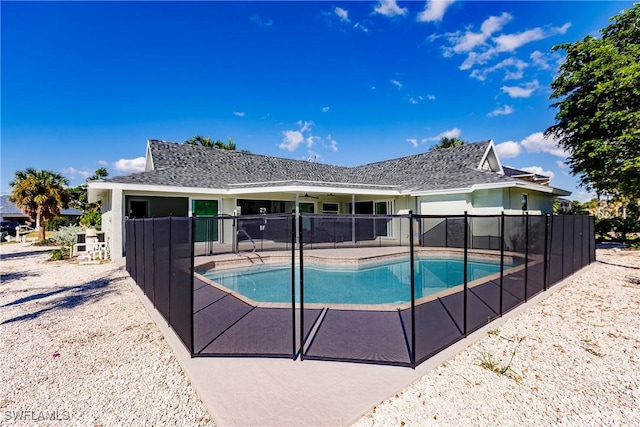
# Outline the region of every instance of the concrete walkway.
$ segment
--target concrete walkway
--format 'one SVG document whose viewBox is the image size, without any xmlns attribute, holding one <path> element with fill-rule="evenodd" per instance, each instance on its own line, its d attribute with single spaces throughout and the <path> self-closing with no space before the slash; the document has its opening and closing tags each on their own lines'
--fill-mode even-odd
<svg viewBox="0 0 640 427">
<path fill-rule="evenodd" d="M 154 308 L 132 279 L 128 279 L 133 289 L 166 339 L 216 424 L 220 426 L 327 426 L 350 425 L 382 401 L 398 392 L 477 340 L 486 335 L 487 330 L 497 328 L 507 320 L 556 292 L 576 277 L 574 275 L 533 298 L 501 318 L 482 328 L 423 363 L 414 370 L 409 368 L 351 363 L 327 362 L 306 360 L 302 362 L 287 359 L 245 358 L 191 358 L 187 350 L 166 322 Z M 579 274 L 591 268 L 586 266 Z"/>
</svg>

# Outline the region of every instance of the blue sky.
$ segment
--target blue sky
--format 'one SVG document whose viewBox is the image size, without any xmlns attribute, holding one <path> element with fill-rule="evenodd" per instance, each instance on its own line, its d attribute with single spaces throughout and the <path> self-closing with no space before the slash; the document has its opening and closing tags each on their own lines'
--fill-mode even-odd
<svg viewBox="0 0 640 427">
<path fill-rule="evenodd" d="M 61 172 L 76 186 L 100 167 L 106 167 L 112 176 L 140 170 L 148 138 L 182 142 L 196 134 L 226 141 L 230 136 L 239 148 L 262 154 L 351 166 L 426 151 L 443 136 L 457 136 L 469 142 L 493 139 L 505 165 L 553 175 L 552 185 L 574 192 L 571 199 L 590 199 L 563 163 L 567 154 L 541 135 L 554 121 L 549 88 L 563 55 L 550 49 L 555 45 L 579 40 L 606 27 L 610 18 L 633 2 L 479 1 L 225 2 L 1 2 L 1 192 L 8 195 L 14 171 L 31 167 Z"/>
</svg>

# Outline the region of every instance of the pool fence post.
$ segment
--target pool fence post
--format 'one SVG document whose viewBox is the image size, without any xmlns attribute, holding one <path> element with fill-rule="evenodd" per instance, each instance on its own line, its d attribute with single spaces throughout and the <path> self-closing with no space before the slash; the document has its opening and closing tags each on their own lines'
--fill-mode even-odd
<svg viewBox="0 0 640 427">
<path fill-rule="evenodd" d="M 503 305 L 504 295 L 503 297 L 504 283 L 504 246 L 505 238 L 504 240 L 505 228 L 505 214 L 503 210 L 501 214 L 500 237 L 500 285 L 499 308 L 499 312 L 502 317 L 504 310 Z"/>
<path fill-rule="evenodd" d="M 303 361 L 304 359 L 304 274 L 303 247 L 304 243 L 302 222 L 302 214 L 298 214 L 298 225 L 299 247 L 298 249 L 299 253 L 299 277 L 300 311 L 300 360 Z"/>
<path fill-rule="evenodd" d="M 291 219 L 291 285 L 292 319 L 292 359 L 295 360 L 297 356 L 296 341 L 296 325 L 295 302 L 295 281 L 296 251 L 295 243 L 296 239 L 296 230 L 295 223 L 296 219 L 295 210 L 292 210 Z"/>
<path fill-rule="evenodd" d="M 549 254 L 549 216 L 548 212 L 545 216 L 545 229 L 544 252 L 543 266 L 544 271 L 543 286 L 544 291 L 548 291 L 549 271 L 549 264 L 548 260 Z"/>
<path fill-rule="evenodd" d="M 414 222 L 413 211 L 409 209 L 409 226 L 410 234 L 409 232 L 410 248 L 410 279 L 411 301 L 411 365 L 414 370 L 416 366 L 416 334 L 415 330 L 416 326 L 415 317 L 415 268 L 414 263 L 415 259 L 414 254 L 414 232 L 413 234 Z"/>
<path fill-rule="evenodd" d="M 170 308 L 171 300 L 171 285 L 173 274 L 173 244 L 172 229 L 172 225 L 174 218 L 170 217 L 168 238 L 169 242 L 169 283 L 167 297 L 167 304 L 168 308 L 167 313 L 167 320 L 168 326 L 171 326 L 171 312 Z"/>
<path fill-rule="evenodd" d="M 468 214 L 466 210 L 464 213 L 464 258 L 463 269 L 464 291 L 464 312 L 463 321 L 464 337 L 466 338 L 468 334 L 468 274 L 467 270 L 468 266 Z"/>
<path fill-rule="evenodd" d="M 526 303 L 528 300 L 528 274 L 529 252 L 529 237 L 530 229 L 529 231 L 530 224 L 529 219 L 529 215 L 528 210 L 525 214 L 525 260 L 524 283 L 524 298 Z"/>
<path fill-rule="evenodd" d="M 195 259 L 195 252 L 196 230 L 196 219 L 194 214 L 191 219 L 191 233 L 190 240 L 191 238 L 190 270 L 190 296 L 189 300 L 190 306 L 189 308 L 190 312 L 190 338 L 189 349 L 191 358 L 195 357 L 194 356 L 194 348 L 195 350 L 194 341 L 194 279 L 195 273 L 194 269 Z"/>
</svg>

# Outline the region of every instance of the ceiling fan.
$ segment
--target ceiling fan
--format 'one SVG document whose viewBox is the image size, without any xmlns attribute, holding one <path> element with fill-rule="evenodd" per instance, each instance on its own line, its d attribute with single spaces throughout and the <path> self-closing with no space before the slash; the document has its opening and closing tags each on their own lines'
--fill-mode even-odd
<svg viewBox="0 0 640 427">
<path fill-rule="evenodd" d="M 320 197 L 314 196 L 312 196 L 307 193 L 304 193 L 306 194 L 302 197 L 306 198 L 310 198 L 317 199 Z"/>
</svg>

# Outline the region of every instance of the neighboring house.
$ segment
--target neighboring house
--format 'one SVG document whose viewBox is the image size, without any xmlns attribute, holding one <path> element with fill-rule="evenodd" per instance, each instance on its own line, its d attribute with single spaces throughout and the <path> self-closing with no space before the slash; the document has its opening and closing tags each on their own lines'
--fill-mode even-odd
<svg viewBox="0 0 640 427">
<path fill-rule="evenodd" d="M 491 140 L 353 167 L 340 166 L 154 140 L 148 140 L 145 171 L 88 183 L 89 202 L 102 201 L 102 227 L 111 244 L 111 253 L 114 258 L 123 256 L 124 218 L 175 216 L 213 216 L 227 214 L 289 213 L 297 207 L 301 212 L 333 214 L 394 214 L 411 210 L 416 214 L 433 215 L 480 214 L 552 213 L 554 196 L 568 196 L 569 192 L 551 187 L 547 177 L 502 167 Z"/>
<path fill-rule="evenodd" d="M 29 216 L 27 215 L 15 205 L 9 201 L 9 195 L 2 195 L 0 198 L 0 220 L 5 221 L 15 221 L 21 224 L 24 224 L 30 220 Z M 68 223 L 75 223 L 82 214 L 82 211 L 74 208 L 69 208 L 60 210 L 60 216 L 65 217 Z"/>
</svg>

